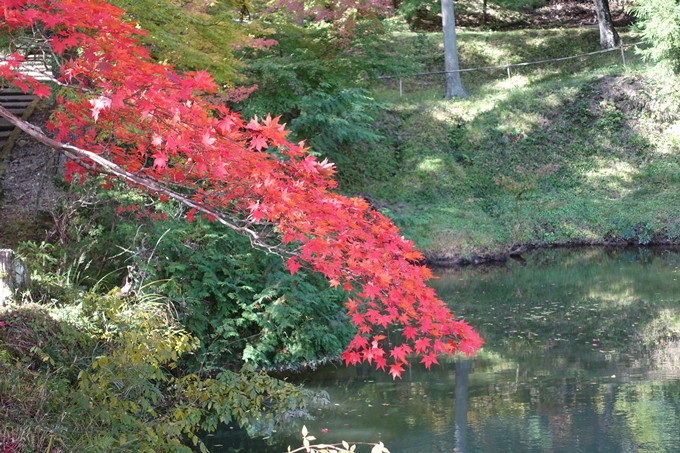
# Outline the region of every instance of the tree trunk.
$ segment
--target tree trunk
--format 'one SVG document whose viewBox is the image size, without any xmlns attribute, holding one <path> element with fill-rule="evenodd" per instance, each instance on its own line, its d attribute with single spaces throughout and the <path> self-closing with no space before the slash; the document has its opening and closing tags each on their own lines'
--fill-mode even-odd
<svg viewBox="0 0 680 453">
<path fill-rule="evenodd" d="M 459 64 L 457 50 L 454 10 L 453 0 L 441 0 L 442 8 L 442 18 L 444 41 L 445 62 L 446 80 L 446 92 L 445 99 L 449 99 L 454 96 L 461 97 L 467 97 L 468 95 L 464 88 L 463 88 L 459 72 L 450 72 L 459 70 Z"/>
<path fill-rule="evenodd" d="M 620 41 L 620 38 L 613 25 L 608 0 L 594 0 L 597 17 L 599 25 L 600 35 L 600 44 L 603 49 L 613 48 L 619 45 Z"/>
<path fill-rule="evenodd" d="M 26 267 L 20 260 L 16 259 L 12 250 L 8 249 L 0 249 L 0 307 L 4 306 L 13 296 L 15 290 L 26 287 L 28 283 L 28 275 Z"/>
</svg>

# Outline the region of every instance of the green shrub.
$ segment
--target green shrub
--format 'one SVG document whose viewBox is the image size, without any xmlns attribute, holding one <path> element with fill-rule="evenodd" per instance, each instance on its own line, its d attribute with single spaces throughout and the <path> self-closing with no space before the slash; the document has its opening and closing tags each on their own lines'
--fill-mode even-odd
<svg viewBox="0 0 680 453">
<path fill-rule="evenodd" d="M 207 221 L 190 223 L 168 221 L 155 223 L 148 236 L 158 238 L 163 231 L 168 231 L 152 250 L 148 250 L 137 258 L 142 281 L 158 281 L 156 288 L 172 300 L 184 325 L 204 342 L 193 356 L 196 366 L 209 367 L 233 366 L 246 362 L 269 368 L 309 365 L 337 358 L 354 335 L 354 330 L 347 321 L 344 309 L 345 293 L 330 287 L 322 276 L 303 270 L 294 275 L 290 274 L 281 258 L 253 250 L 248 240 Z"/>
<path fill-rule="evenodd" d="M 327 398 L 270 377 L 251 366 L 244 366 L 240 371 L 220 370 L 210 374 L 190 372 L 180 364 L 181 357 L 199 348 L 198 339 L 187 333 L 177 321 L 172 308 L 164 298 L 140 293 L 133 299 L 126 299 L 116 292 L 105 296 L 89 293 L 80 293 L 75 305 L 52 307 L 33 305 L 6 308 L 0 311 L 0 398 L 3 402 L 1 419 L 4 446 L 18 447 L 25 452 L 61 451 L 78 452 L 153 452 L 157 451 L 192 452 L 191 443 L 206 451 L 196 434 L 202 430 L 213 431 L 219 423 L 235 422 L 247 428 L 251 434 L 268 434 L 289 417 L 304 416 L 308 404 L 325 402 Z"/>
<path fill-rule="evenodd" d="M 650 46 L 639 50 L 642 55 L 675 71 L 680 70 L 680 3 L 676 0 L 638 0 L 635 5 L 629 9 L 637 19 L 634 28 Z"/>
</svg>

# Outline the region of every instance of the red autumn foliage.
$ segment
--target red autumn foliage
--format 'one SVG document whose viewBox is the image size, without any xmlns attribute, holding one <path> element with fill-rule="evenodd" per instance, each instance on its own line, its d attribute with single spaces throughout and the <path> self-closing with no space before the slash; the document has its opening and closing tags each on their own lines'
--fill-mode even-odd
<svg viewBox="0 0 680 453">
<path fill-rule="evenodd" d="M 342 357 L 348 365 L 366 361 L 399 377 L 408 354 L 416 352 L 428 368 L 440 354 L 460 351 L 470 355 L 482 345 L 482 339 L 466 322 L 458 321 L 425 281 L 432 276 L 427 268 L 413 264 L 423 257 L 400 235 L 397 226 L 362 200 L 334 194 L 333 165 L 309 155 L 303 144 L 288 141 L 286 128 L 275 118 L 245 120 L 223 105 L 211 103 L 209 95 L 219 90 L 208 73 L 201 71 L 180 73 L 168 66 L 154 62 L 135 38 L 144 32 L 122 19 L 123 11 L 100 0 L 0 0 L 3 7 L 0 27 L 15 33 L 37 31 L 47 52 L 55 52 L 62 60 L 58 83 L 71 89 L 68 96 L 57 96 L 57 108 L 49 128 L 57 141 L 96 153 L 97 157 L 68 163 L 67 175 L 85 177 L 89 168 L 102 166 L 99 156 L 133 175 L 135 184 L 165 195 L 179 193 L 189 202 L 188 221 L 199 211 L 255 238 L 254 243 L 287 257 L 288 270 L 294 274 L 303 264 L 324 275 L 332 286 L 340 286 L 351 293 L 346 309 L 359 332 Z M 47 97 L 50 87 L 16 71 L 24 57 L 16 52 L 0 64 L 0 76 L 16 87 Z"/>
</svg>

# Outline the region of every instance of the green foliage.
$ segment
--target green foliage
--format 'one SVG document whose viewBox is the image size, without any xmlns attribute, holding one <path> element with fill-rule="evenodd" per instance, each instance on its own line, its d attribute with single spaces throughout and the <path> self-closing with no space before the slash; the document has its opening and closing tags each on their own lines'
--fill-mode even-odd
<svg viewBox="0 0 680 453">
<path fill-rule="evenodd" d="M 418 0 L 406 0 L 401 3 L 399 9 L 400 13 L 404 16 L 405 20 L 414 28 L 419 28 L 423 22 L 428 22 L 441 27 L 441 18 L 437 16 L 441 11 L 441 7 L 439 2 Z M 457 2 L 455 6 L 459 6 Z"/>
<path fill-rule="evenodd" d="M 486 6 L 487 20 L 484 24 L 484 3 L 480 0 L 458 0 L 454 6 L 457 26 L 471 27 L 486 27 L 494 29 L 526 27 L 527 23 L 526 12 L 527 8 L 534 9 L 547 5 L 546 0 L 507 0 L 487 1 Z M 399 7 L 399 11 L 413 30 L 434 31 L 441 31 L 441 3 L 437 0 L 404 0 Z"/>
<path fill-rule="evenodd" d="M 302 97 L 299 116 L 291 121 L 290 127 L 300 139 L 306 139 L 314 153 L 320 154 L 335 163 L 343 166 L 343 171 L 339 176 L 340 183 L 345 186 L 361 183 L 370 173 L 374 178 L 376 173 L 392 173 L 395 169 L 390 167 L 391 162 L 379 153 L 373 152 L 383 137 L 374 131 L 373 125 L 384 106 L 372 99 L 364 89 L 348 88 L 333 94 L 318 92 Z M 358 159 L 362 165 L 355 165 Z"/>
<path fill-rule="evenodd" d="M 250 366 L 243 367 L 240 372 L 223 370 L 211 376 L 189 372 L 180 366 L 179 359 L 199 347 L 199 341 L 180 326 L 165 300 L 156 296 L 139 294 L 134 300 L 126 300 L 117 293 L 103 296 L 92 293 L 80 293 L 76 304 L 50 308 L 34 305 L 4 308 L 0 313 L 0 393 L 4 408 L 2 418 L 5 436 L 28 452 L 49 450 L 51 446 L 74 452 L 116 452 L 163 451 L 192 452 L 186 440 L 206 451 L 196 434 L 201 430 L 214 430 L 218 423 L 236 422 L 254 434 L 266 434 L 291 417 L 306 416 L 306 404 L 326 402 L 325 398 L 272 378 Z"/>
<path fill-rule="evenodd" d="M 54 214 L 61 228 L 59 244 L 25 242 L 18 250 L 32 271 L 32 288 L 23 294 L 23 300 L 43 302 L 0 311 L 0 398 L 11 408 L 2 419 L 7 434 L 27 451 L 44 451 L 58 446 L 66 451 L 191 451 L 190 443 L 204 449 L 196 433 L 213 430 L 221 423 L 237 423 L 253 435 L 266 435 L 293 418 L 306 417 L 308 404 L 326 404 L 325 394 L 314 394 L 268 376 L 261 368 L 310 366 L 339 356 L 354 334 L 343 309 L 346 293 L 331 288 L 323 278 L 303 270 L 292 277 L 280 258 L 253 250 L 248 241 L 204 220 L 190 223 L 177 220 L 184 212 L 172 202 L 151 202 L 136 191 L 114 184 L 104 193 L 93 190 L 102 181 L 92 181 L 93 187 L 66 186 L 65 198 Z M 133 287 L 122 293 L 118 287 L 126 274 Z M 159 295 L 147 294 L 152 285 Z M 30 392 L 30 398 L 17 398 Z"/>
<path fill-rule="evenodd" d="M 148 230 L 149 238 L 158 238 L 163 231 L 167 233 L 158 242 L 148 241 L 154 245 L 153 250 L 148 249 L 136 258 L 144 280 L 159 281 L 157 289 L 171 298 L 186 328 L 203 340 L 203 346 L 192 356 L 205 367 L 239 364 L 243 361 L 266 367 L 295 367 L 305 364 L 311 365 L 338 357 L 354 334 L 344 313 L 345 294 L 341 291 L 330 288 L 327 281 L 318 275 L 303 270 L 292 276 L 280 258 L 253 250 L 247 240 L 208 222 L 197 222 L 190 224 L 169 221 L 156 223 Z"/>
<path fill-rule="evenodd" d="M 287 122 L 299 114 L 305 96 L 334 96 L 342 90 L 365 87 L 375 76 L 385 73 L 401 72 L 409 66 L 405 58 L 385 58 L 393 47 L 387 34 L 390 24 L 380 25 L 373 21 L 358 22 L 355 37 L 350 39 L 337 36 L 327 24 L 319 24 L 305 28 L 287 24 L 276 24 L 276 32 L 271 37 L 279 42 L 278 46 L 266 50 L 254 51 L 244 51 L 243 56 L 249 66 L 244 70 L 249 82 L 257 84 L 259 88 L 240 105 L 244 117 L 272 115 L 282 115 Z"/>
<path fill-rule="evenodd" d="M 221 83 L 231 85 L 239 79 L 237 72 L 243 65 L 234 55 L 234 47 L 246 45 L 251 39 L 250 35 L 263 33 L 263 29 L 256 23 L 241 20 L 243 2 L 223 0 L 203 4 L 195 1 L 181 2 L 173 0 L 117 0 L 110 2 L 125 10 L 130 19 L 140 24 L 150 35 L 142 40 L 150 50 L 153 58 L 163 61 L 185 70 L 207 70 Z"/>
<path fill-rule="evenodd" d="M 96 190 L 104 180 L 94 178 L 83 185 L 60 183 L 62 191 L 59 202 L 52 209 L 52 227 L 54 234 L 51 241 L 27 241 L 19 244 L 16 251 L 27 263 L 32 274 L 32 290 L 24 296 L 28 300 L 45 303 L 72 303 L 79 291 L 89 288 L 108 290 L 119 284 L 123 277 L 127 261 L 134 252 L 125 248 L 126 244 L 137 242 L 138 227 L 132 224 L 118 223 L 120 219 L 115 210 L 121 204 L 128 206 L 144 206 L 148 199 L 122 185 L 113 184 L 108 192 Z M 168 204 L 160 203 L 159 209 L 167 208 Z"/>
<path fill-rule="evenodd" d="M 639 50 L 644 57 L 660 63 L 673 71 L 680 71 L 680 3 L 676 0 L 638 0 L 629 10 L 637 19 L 634 28 L 650 46 Z"/>
<path fill-rule="evenodd" d="M 91 335 L 93 326 L 89 323 L 73 325 L 62 323 L 50 316 L 50 311 L 45 307 L 34 304 L 27 304 L 10 311 L 5 311 L 0 314 L 0 322 L 4 323 L 0 331 L 0 346 L 3 350 L 1 360 L 6 365 L 15 365 L 28 368 L 34 371 L 39 370 L 43 371 L 57 364 L 68 364 L 67 368 L 62 371 L 73 379 L 78 375 L 73 373 L 95 345 Z M 67 310 L 59 312 L 63 316 L 67 316 Z"/>
<path fill-rule="evenodd" d="M 374 122 L 375 118 L 382 106 L 369 97 L 365 90 L 349 88 L 332 95 L 320 91 L 302 98 L 300 115 L 291 122 L 291 128 L 300 138 L 305 137 L 318 152 L 322 150 L 330 155 L 337 153 L 340 148 L 362 142 L 371 145 L 376 144 L 382 138 L 370 129 L 369 125 Z"/>
<path fill-rule="evenodd" d="M 203 342 L 186 360 L 193 369 L 228 366 L 238 368 L 245 362 L 268 368 L 288 368 L 314 364 L 337 358 L 355 334 L 347 320 L 344 307 L 346 293 L 330 287 L 325 279 L 304 269 L 295 275 L 291 275 L 282 259 L 253 249 L 248 240 L 207 221 L 186 222 L 181 208 L 170 202 L 156 202 L 125 186 L 111 185 L 107 191 L 94 191 L 100 181 L 91 181 L 86 187 L 68 186 L 68 195 L 57 212 L 63 228 L 62 245 L 31 242 L 24 243 L 18 250 L 33 271 L 31 291 L 24 295 L 25 300 L 47 303 L 74 304 L 81 291 L 115 291 L 127 281 L 133 282 L 133 292 L 151 283 L 157 293 L 169 298 L 185 328 Z"/>
</svg>

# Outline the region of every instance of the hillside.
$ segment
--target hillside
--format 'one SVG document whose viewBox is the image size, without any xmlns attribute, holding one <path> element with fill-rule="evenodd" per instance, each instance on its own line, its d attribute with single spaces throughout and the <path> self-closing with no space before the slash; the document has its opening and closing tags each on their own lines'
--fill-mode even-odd
<svg viewBox="0 0 680 453">
<path fill-rule="evenodd" d="M 397 80 L 384 81 L 374 88 L 373 96 L 388 105 L 375 127 L 385 137 L 376 148 L 349 153 L 351 160 L 339 165 L 343 191 L 368 197 L 375 207 L 392 217 L 426 254 L 430 262 L 445 264 L 500 258 L 517 247 L 580 244 L 643 244 L 676 242 L 680 236 L 677 214 L 680 203 L 677 188 L 680 177 L 680 126 L 677 105 L 677 85 L 642 62 L 631 47 L 626 54 L 628 65 L 624 69 L 619 52 L 513 70 L 509 79 L 504 69 L 463 74 L 463 82 L 472 97 L 444 102 L 442 75 L 403 79 L 404 98 L 399 98 Z M 461 67 L 476 67 L 503 64 L 506 56 L 515 63 L 574 55 L 597 50 L 597 31 L 583 28 L 500 32 L 459 31 Z M 394 53 L 418 55 L 422 71 L 434 70 L 441 60 L 438 34 L 400 33 Z M 624 42 L 634 42 L 637 37 L 623 32 Z"/>
</svg>

